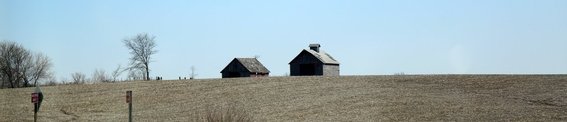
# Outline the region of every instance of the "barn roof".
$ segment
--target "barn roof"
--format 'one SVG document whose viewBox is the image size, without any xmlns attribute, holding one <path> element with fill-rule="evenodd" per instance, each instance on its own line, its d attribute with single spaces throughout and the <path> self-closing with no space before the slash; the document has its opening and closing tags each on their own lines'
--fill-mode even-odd
<svg viewBox="0 0 567 122">
<path fill-rule="evenodd" d="M 237 60 L 247 69 L 251 72 L 264 73 L 269 73 L 270 71 L 265 67 L 255 58 L 235 58 L 235 60 Z"/>
<path fill-rule="evenodd" d="M 298 56 L 302 53 L 305 52 L 308 54 L 309 54 L 315 57 L 324 64 L 340 64 L 339 62 L 327 53 L 321 50 L 319 50 L 319 52 L 309 49 L 303 49 L 300 53 Z M 296 56 L 290 63 L 290 64 L 299 57 Z"/>
<path fill-rule="evenodd" d="M 339 64 L 339 62 L 327 53 L 321 50 L 318 52 L 317 52 L 313 50 L 307 49 L 305 49 L 303 50 L 311 54 L 317 58 L 322 62 L 325 64 Z"/>
</svg>

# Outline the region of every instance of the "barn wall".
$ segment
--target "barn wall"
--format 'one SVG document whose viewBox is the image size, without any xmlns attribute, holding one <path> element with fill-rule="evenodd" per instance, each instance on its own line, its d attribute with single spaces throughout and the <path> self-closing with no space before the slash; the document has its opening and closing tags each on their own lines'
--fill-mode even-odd
<svg viewBox="0 0 567 122">
<path fill-rule="evenodd" d="M 233 61 L 229 63 L 227 67 L 224 67 L 226 68 L 222 71 L 229 72 L 242 72 L 247 71 L 247 69 L 239 63 L 237 61 Z"/>
<path fill-rule="evenodd" d="M 295 58 L 294 59 L 290 64 L 296 64 L 294 63 L 301 64 L 318 63 L 321 63 L 318 58 L 317 58 L 305 51 L 303 51 Z"/>
<path fill-rule="evenodd" d="M 249 77 L 252 75 L 248 72 L 232 72 L 233 73 L 237 73 L 240 75 L 238 76 L 236 77 Z M 230 76 L 230 74 L 231 72 L 223 72 L 222 74 L 222 78 L 229 78 Z"/>
<path fill-rule="evenodd" d="M 323 75 L 324 73 L 324 65 L 321 63 L 317 64 L 315 66 L 315 75 Z"/>
<path fill-rule="evenodd" d="M 223 72 L 222 74 L 222 78 L 228 78 L 229 77 L 229 73 L 231 72 Z"/>
<path fill-rule="evenodd" d="M 222 73 L 222 78 L 227 78 L 232 73 L 237 73 L 240 75 L 237 77 L 249 77 L 250 75 L 250 74 L 247 69 L 238 62 L 239 61 L 234 60 L 230 62 L 221 73 Z"/>
<path fill-rule="evenodd" d="M 269 73 L 263 73 L 255 74 L 257 73 L 252 73 L 251 72 L 250 77 L 268 77 L 269 75 Z"/>
<path fill-rule="evenodd" d="M 239 72 L 241 73 L 241 77 L 250 77 L 251 73 L 250 75 L 250 72 L 244 71 L 243 72 Z"/>
<path fill-rule="evenodd" d="M 300 67 L 301 63 L 297 63 L 295 64 L 290 64 L 290 75 L 293 76 L 301 76 L 300 73 L 301 68 Z M 314 69 L 315 73 L 314 75 L 323 75 L 324 72 L 324 68 L 323 64 L 319 63 L 315 63 L 315 65 Z M 308 64 L 310 63 L 306 63 L 304 64 Z"/>
<path fill-rule="evenodd" d="M 327 64 L 328 65 L 324 65 L 323 68 L 323 72 L 324 76 L 339 76 L 340 74 L 340 69 L 339 65 L 335 65 Z"/>
<path fill-rule="evenodd" d="M 315 75 L 323 75 L 323 69 L 322 62 L 318 59 L 312 55 L 307 52 L 303 51 L 294 59 L 294 60 L 290 62 L 290 75 L 293 76 L 300 76 L 300 65 L 303 64 L 316 64 L 315 67 Z"/>
<path fill-rule="evenodd" d="M 299 64 L 295 63 L 294 64 L 290 64 L 290 76 L 299 76 L 300 72 L 299 71 Z"/>
</svg>

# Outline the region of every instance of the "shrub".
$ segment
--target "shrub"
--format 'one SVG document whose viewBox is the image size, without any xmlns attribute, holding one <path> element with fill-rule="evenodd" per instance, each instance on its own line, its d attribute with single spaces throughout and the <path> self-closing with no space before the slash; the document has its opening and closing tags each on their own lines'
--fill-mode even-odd
<svg viewBox="0 0 567 122">
<path fill-rule="evenodd" d="M 250 122 L 252 121 L 252 117 L 248 114 L 248 112 L 243 109 L 239 109 L 234 107 L 235 106 L 231 106 L 227 107 L 224 107 L 208 109 L 208 110 L 205 114 L 203 119 L 207 122 Z"/>
</svg>

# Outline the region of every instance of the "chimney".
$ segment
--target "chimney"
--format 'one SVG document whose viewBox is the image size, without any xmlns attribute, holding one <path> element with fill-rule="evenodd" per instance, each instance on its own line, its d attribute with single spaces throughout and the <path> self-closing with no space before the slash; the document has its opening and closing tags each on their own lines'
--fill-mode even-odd
<svg viewBox="0 0 567 122">
<path fill-rule="evenodd" d="M 309 46 L 311 50 L 315 50 L 313 51 L 318 52 L 321 50 L 319 50 L 320 46 L 320 44 L 310 44 Z"/>
</svg>

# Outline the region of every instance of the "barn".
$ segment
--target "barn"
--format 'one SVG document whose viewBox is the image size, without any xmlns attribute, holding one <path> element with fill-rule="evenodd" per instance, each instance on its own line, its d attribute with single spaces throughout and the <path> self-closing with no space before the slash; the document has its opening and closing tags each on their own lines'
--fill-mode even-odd
<svg viewBox="0 0 567 122">
<path fill-rule="evenodd" d="M 321 50 L 320 51 L 321 44 L 310 44 L 308 49 L 303 50 L 289 63 L 290 67 L 290 76 L 311 76 L 315 75 L 330 76 L 340 76 L 340 66 L 339 68 L 340 63 L 335 59 L 327 53 Z"/>
<path fill-rule="evenodd" d="M 262 65 L 256 58 L 235 58 L 221 71 L 222 77 L 222 78 L 226 78 L 245 77 L 268 77 L 270 72 L 267 68 Z"/>
</svg>

